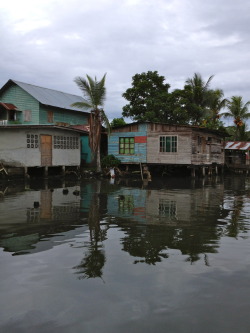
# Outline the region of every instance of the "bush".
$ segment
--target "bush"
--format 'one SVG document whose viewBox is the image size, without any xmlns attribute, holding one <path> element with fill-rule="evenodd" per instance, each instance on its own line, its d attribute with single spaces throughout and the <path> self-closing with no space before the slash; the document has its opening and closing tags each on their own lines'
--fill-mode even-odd
<svg viewBox="0 0 250 333">
<path fill-rule="evenodd" d="M 103 157 L 101 161 L 101 164 L 103 168 L 107 168 L 116 167 L 122 162 L 113 155 L 108 155 L 104 157 Z"/>
</svg>

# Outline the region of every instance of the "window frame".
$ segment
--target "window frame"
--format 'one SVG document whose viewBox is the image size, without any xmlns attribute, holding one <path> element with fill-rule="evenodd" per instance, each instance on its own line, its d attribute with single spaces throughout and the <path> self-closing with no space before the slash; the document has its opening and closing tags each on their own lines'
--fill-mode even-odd
<svg viewBox="0 0 250 333">
<path fill-rule="evenodd" d="M 178 136 L 176 135 L 163 135 L 159 136 L 159 153 L 174 153 L 174 154 L 178 152 Z M 170 138 L 169 144 L 169 148 L 168 150 L 167 142 L 166 138 Z M 175 140 L 172 139 L 175 138 Z"/>
<path fill-rule="evenodd" d="M 135 137 L 119 137 L 119 154 L 122 155 L 134 155 L 135 153 Z"/>
</svg>

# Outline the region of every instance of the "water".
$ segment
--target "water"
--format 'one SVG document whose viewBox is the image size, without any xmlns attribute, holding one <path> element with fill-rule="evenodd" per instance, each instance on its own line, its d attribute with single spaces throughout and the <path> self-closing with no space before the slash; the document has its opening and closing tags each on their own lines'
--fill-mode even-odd
<svg viewBox="0 0 250 333">
<path fill-rule="evenodd" d="M 147 184 L 125 181 L 119 183 L 92 180 L 76 184 L 40 184 L 0 187 L 0 333 L 40 333 L 153 332 L 181 332 L 186 333 L 207 332 L 246 333 L 250 331 L 250 243 L 249 239 L 250 217 L 249 195 L 250 191 L 250 179 L 239 176 L 194 180 L 188 178 L 172 179 L 160 179 Z"/>
</svg>

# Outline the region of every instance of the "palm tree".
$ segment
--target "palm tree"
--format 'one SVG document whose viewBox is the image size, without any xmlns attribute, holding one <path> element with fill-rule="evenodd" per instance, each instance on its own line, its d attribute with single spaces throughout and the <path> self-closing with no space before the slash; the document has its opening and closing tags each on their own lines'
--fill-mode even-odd
<svg viewBox="0 0 250 333">
<path fill-rule="evenodd" d="M 88 75 L 86 75 L 87 79 L 81 77 L 77 77 L 73 80 L 78 86 L 82 92 L 84 97 L 84 102 L 79 102 L 73 103 L 72 106 L 87 110 L 91 110 L 89 123 L 90 127 L 89 138 L 89 144 L 92 152 L 96 154 L 96 166 L 97 172 L 101 172 L 100 152 L 100 148 L 101 134 L 102 124 L 104 123 L 109 132 L 109 122 L 107 117 L 102 107 L 104 103 L 106 95 L 106 89 L 105 85 L 106 73 L 101 80 L 97 81 L 96 76 L 94 80 Z"/>
<path fill-rule="evenodd" d="M 210 111 L 211 115 L 212 125 L 216 126 L 221 115 L 220 114 L 221 109 L 225 108 L 228 101 L 226 98 L 223 98 L 224 94 L 222 90 L 221 89 L 217 89 L 215 90 L 211 90 L 210 93 L 211 94 L 210 99 Z"/>
<path fill-rule="evenodd" d="M 202 120 L 205 116 L 206 111 L 207 113 L 207 108 L 210 104 L 210 100 L 211 96 L 209 88 L 210 83 L 214 76 L 213 75 L 209 77 L 209 78 L 206 83 L 202 78 L 200 74 L 196 73 L 195 73 L 193 77 L 194 78 L 188 78 L 185 83 L 186 83 L 185 88 L 189 93 L 189 111 L 193 120 L 195 124 L 200 124 Z"/>
<path fill-rule="evenodd" d="M 227 107 L 229 111 L 221 114 L 225 117 L 229 117 L 233 118 L 234 123 L 236 127 L 235 135 L 235 139 L 239 141 L 239 138 L 242 134 L 241 127 L 245 125 L 244 121 L 250 118 L 250 113 L 248 110 L 248 106 L 250 105 L 250 101 L 249 101 L 244 104 L 241 96 L 233 96 L 232 95 L 231 100 L 227 101 Z"/>
</svg>

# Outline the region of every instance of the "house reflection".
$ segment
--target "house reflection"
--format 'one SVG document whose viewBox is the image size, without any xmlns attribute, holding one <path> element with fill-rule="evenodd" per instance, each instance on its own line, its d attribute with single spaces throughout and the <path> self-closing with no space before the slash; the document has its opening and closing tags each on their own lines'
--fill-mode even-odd
<svg viewBox="0 0 250 333">
<path fill-rule="evenodd" d="M 0 246 L 14 255 L 38 252 L 50 249 L 63 243 L 70 243 L 70 247 L 82 248 L 83 253 L 82 260 L 74 265 L 74 272 L 80 279 L 94 277 L 102 277 L 104 266 L 106 262 L 105 242 L 109 242 L 108 233 L 110 226 L 121 229 L 120 240 L 121 250 L 129 253 L 133 258 L 135 263 L 143 262 L 149 264 L 154 264 L 168 258 L 170 249 L 177 250 L 191 263 L 204 257 L 204 264 L 209 265 L 208 253 L 213 253 L 217 251 L 220 238 L 224 235 L 235 236 L 244 225 L 239 223 L 242 207 L 244 207 L 244 198 L 239 196 L 234 207 L 225 204 L 226 193 L 223 181 L 199 186 L 175 186 L 165 185 L 165 188 L 154 187 L 152 183 L 147 188 L 134 185 L 124 186 L 115 183 L 111 184 L 107 181 L 93 181 L 81 183 L 76 192 L 76 186 L 55 188 L 44 188 L 40 190 L 23 189 L 16 193 L 8 189 L 0 203 L 0 208 L 4 208 L 0 216 Z M 38 202 L 40 207 L 34 207 L 34 202 Z M 79 239 L 79 234 L 85 234 L 84 238 Z M 231 214 L 232 209 L 235 213 Z"/>
<path fill-rule="evenodd" d="M 108 215 L 135 221 L 144 224 L 156 225 L 160 224 L 178 226 L 189 225 L 197 223 L 217 223 L 217 219 L 222 215 L 228 214 L 227 210 L 223 210 L 224 184 L 218 184 L 212 188 L 210 187 L 179 189 L 145 189 L 129 187 L 122 187 L 116 192 L 109 194 L 108 199 Z"/>
<path fill-rule="evenodd" d="M 14 256 L 17 254 L 32 253 L 47 250 L 66 241 L 77 235 L 81 229 L 86 231 L 87 227 L 82 226 L 80 219 L 80 198 L 73 194 L 75 187 L 68 187 L 66 196 L 63 188 L 47 189 L 38 190 L 34 191 L 30 189 L 23 190 L 18 193 L 13 192 L 13 189 L 6 191 L 3 201 L 4 210 L 0 217 L 0 231 L 1 229 L 0 245 L 6 251 L 12 252 Z"/>
</svg>

